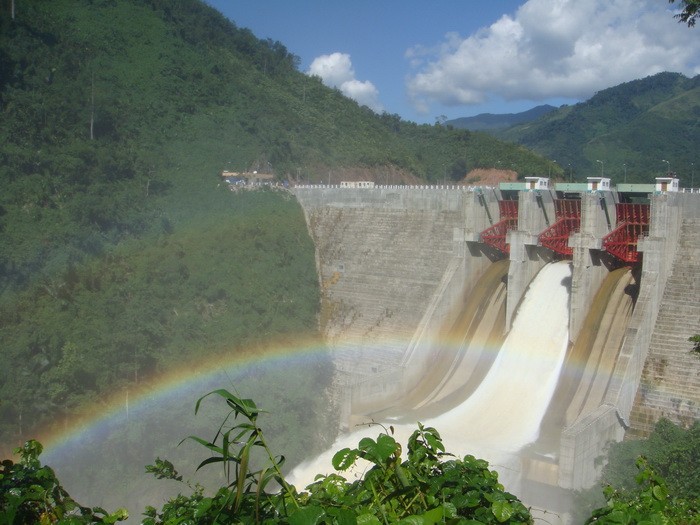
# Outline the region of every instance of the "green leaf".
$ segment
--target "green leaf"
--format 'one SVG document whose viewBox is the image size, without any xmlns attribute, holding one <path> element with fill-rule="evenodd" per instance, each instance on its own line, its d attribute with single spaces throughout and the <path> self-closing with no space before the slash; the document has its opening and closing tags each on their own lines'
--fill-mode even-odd
<svg viewBox="0 0 700 525">
<path fill-rule="evenodd" d="M 437 522 L 432 521 L 425 521 L 423 517 L 421 516 L 412 515 L 402 519 L 396 523 L 400 525 L 431 525 Z"/>
<path fill-rule="evenodd" d="M 377 517 L 370 513 L 365 513 L 357 516 L 357 525 L 381 525 L 380 521 Z"/>
<path fill-rule="evenodd" d="M 352 466 L 355 462 L 358 456 L 358 451 L 354 449 L 344 448 L 333 455 L 332 461 L 333 467 L 337 470 L 345 470 Z"/>
<path fill-rule="evenodd" d="M 356 516 L 354 512 L 348 509 L 341 509 L 343 508 L 337 510 L 335 514 L 335 521 L 337 525 L 357 525 L 358 521 Z"/>
<path fill-rule="evenodd" d="M 478 506 L 481 502 L 480 492 L 475 491 L 470 491 L 465 494 L 459 494 L 454 497 L 452 501 L 457 508 L 473 508 Z"/>
<path fill-rule="evenodd" d="M 239 510 L 241 501 L 244 491 L 244 485 L 247 475 L 250 450 L 252 443 L 248 442 L 243 449 L 240 456 L 239 470 L 237 475 L 236 486 L 236 491 L 237 489 L 234 505 L 234 509 L 236 512 Z"/>
<path fill-rule="evenodd" d="M 439 508 L 432 509 L 422 514 L 423 523 L 427 525 L 432 525 L 438 523 L 443 522 L 446 517 L 444 509 L 441 507 L 437 507 Z"/>
<path fill-rule="evenodd" d="M 113 524 L 119 521 L 126 521 L 129 517 L 128 510 L 121 508 L 115 512 L 107 515 L 102 519 L 102 523 L 109 524 Z"/>
<path fill-rule="evenodd" d="M 378 457 L 381 461 L 385 461 L 394 454 L 397 450 L 399 446 L 394 438 L 385 434 L 381 434 L 377 440 L 377 448 L 376 450 Z"/>
<path fill-rule="evenodd" d="M 197 400 L 195 407 L 195 413 L 198 413 L 202 401 L 207 397 L 211 395 L 217 395 L 223 398 L 236 414 L 242 414 L 251 420 L 255 420 L 260 411 L 252 399 L 242 399 L 232 394 L 224 389 L 218 389 L 208 393 Z"/>
<path fill-rule="evenodd" d="M 654 497 L 655 498 L 660 501 L 664 501 L 668 498 L 668 493 L 665 487 L 659 485 L 655 485 L 652 489 L 652 493 Z"/>
<path fill-rule="evenodd" d="M 358 447 L 361 451 L 365 452 L 364 457 L 369 460 L 379 464 L 383 463 L 396 452 L 398 445 L 395 439 L 385 434 L 380 434 L 376 442 L 370 438 L 364 438 L 359 442 Z"/>
<path fill-rule="evenodd" d="M 503 500 L 499 501 L 495 501 L 491 507 L 491 511 L 498 521 L 502 523 L 510 519 L 514 512 L 512 505 L 508 501 Z"/>
<path fill-rule="evenodd" d="M 638 521 L 636 525 L 668 525 L 672 522 L 660 513 L 656 513 L 646 516 L 646 519 Z"/>
<path fill-rule="evenodd" d="M 449 502 L 445 502 L 442 506 L 443 513 L 446 518 L 453 518 L 457 517 L 457 511 L 456 506 Z"/>
<path fill-rule="evenodd" d="M 323 516 L 325 516 L 325 512 L 321 507 L 313 506 L 309 506 L 300 509 L 292 513 L 289 517 L 289 521 L 290 525 L 314 525 L 318 524 Z"/>
<path fill-rule="evenodd" d="M 445 450 L 444 444 L 440 441 L 438 437 L 430 433 L 426 433 L 425 436 L 426 442 L 430 445 L 433 450 L 444 452 Z"/>
<path fill-rule="evenodd" d="M 213 502 L 212 498 L 205 498 L 198 504 L 192 516 L 196 519 L 204 517 L 209 509 L 211 508 Z"/>
<path fill-rule="evenodd" d="M 626 525 L 630 524 L 633 520 L 632 516 L 630 515 L 628 511 L 614 510 L 605 517 L 604 523 L 614 525 Z"/>
</svg>

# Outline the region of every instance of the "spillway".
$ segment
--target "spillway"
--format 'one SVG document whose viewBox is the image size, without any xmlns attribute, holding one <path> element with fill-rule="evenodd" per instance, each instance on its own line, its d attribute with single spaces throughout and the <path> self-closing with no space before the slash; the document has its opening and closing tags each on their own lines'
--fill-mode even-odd
<svg viewBox="0 0 700 525">
<path fill-rule="evenodd" d="M 568 262 L 560 262 L 545 266 L 531 284 L 519 308 L 512 328 L 488 372 L 473 393 L 460 404 L 444 412 L 425 419 L 422 423 L 436 427 L 442 436 L 447 450 L 457 455 L 473 454 L 490 461 L 493 467 L 508 472 L 519 469 L 516 455 L 521 448 L 537 438 L 540 424 L 556 387 L 568 344 L 568 308 L 571 270 Z M 370 426 L 340 437 L 331 449 L 313 460 L 297 467 L 290 475 L 290 480 L 299 487 L 306 486 L 317 473 L 332 473 L 331 459 L 335 451 L 345 447 L 354 447 L 362 437 L 378 435 L 380 427 Z M 405 415 L 398 413 L 391 417 L 387 416 L 383 423 L 393 426 L 398 440 L 405 443 L 415 428 L 415 424 L 395 423 Z"/>
<path fill-rule="evenodd" d="M 610 272 L 595 295 L 590 309 L 586 317 L 579 336 L 567 357 L 554 398 L 543 421 L 541 434 L 549 435 L 552 440 L 556 440 L 556 434 L 573 423 L 580 417 L 592 412 L 602 403 L 610 381 L 613 368 L 624 339 L 624 333 L 632 313 L 638 288 L 630 268 L 624 267 Z"/>
<path fill-rule="evenodd" d="M 500 260 L 489 266 L 468 296 L 456 320 L 444 335 L 445 341 L 458 343 L 442 345 L 438 343 L 429 369 L 414 388 L 409 392 L 393 407 L 383 413 L 404 413 L 404 418 L 414 421 L 427 417 L 431 414 L 448 410 L 458 405 L 471 395 L 481 382 L 492 365 L 497 354 L 494 350 L 500 348 L 505 337 L 505 316 L 506 284 L 509 265 L 509 260 Z M 382 414 L 372 414 L 374 418 Z"/>
</svg>

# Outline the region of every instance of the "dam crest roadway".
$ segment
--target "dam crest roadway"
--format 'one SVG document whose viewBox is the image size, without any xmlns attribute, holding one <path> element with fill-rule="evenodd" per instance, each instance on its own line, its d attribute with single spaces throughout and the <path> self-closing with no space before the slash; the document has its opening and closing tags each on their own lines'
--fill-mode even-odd
<svg viewBox="0 0 700 525">
<path fill-rule="evenodd" d="M 527 503 L 529 485 L 579 490 L 596 484 L 608 444 L 630 436 L 646 436 L 662 416 L 684 426 L 700 418 L 700 360 L 690 352 L 689 337 L 700 331 L 700 192 L 681 191 L 677 179 L 659 178 L 655 184 L 611 186 L 609 179 L 591 178 L 585 183 L 549 185 L 549 179 L 532 177 L 521 183 L 505 183 L 495 187 L 431 186 L 376 186 L 372 183 L 345 183 L 341 186 L 296 186 L 292 191 L 302 206 L 314 244 L 321 291 L 321 330 L 333 353 L 344 426 L 397 413 L 414 422 L 453 411 L 482 388 L 492 369 L 529 293 L 544 286 L 533 282 L 547 264 L 568 261 L 570 276 L 562 281 L 569 296 L 561 312 L 545 306 L 531 322 L 532 329 L 562 322 L 566 338 L 562 364 L 534 440 L 521 450 L 519 470 Z M 530 377 L 533 386 L 542 378 Z"/>
</svg>

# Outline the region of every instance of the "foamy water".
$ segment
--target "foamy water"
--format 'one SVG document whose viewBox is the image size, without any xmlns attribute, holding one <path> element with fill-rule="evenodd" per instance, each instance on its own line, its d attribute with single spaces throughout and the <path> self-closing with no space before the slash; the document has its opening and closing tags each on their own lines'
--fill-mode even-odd
<svg viewBox="0 0 700 525">
<path fill-rule="evenodd" d="M 489 372 L 472 395 L 461 404 L 446 412 L 422 422 L 427 426 L 433 426 L 441 433 L 447 451 L 459 456 L 470 454 L 488 460 L 501 475 L 502 481 L 509 490 L 514 490 L 519 468 L 518 451 L 537 438 L 540 424 L 556 387 L 568 344 L 568 326 L 570 266 L 566 261 L 545 266 L 532 282 L 518 311 L 511 330 Z M 367 436 L 376 437 L 382 430 L 380 426 L 365 427 L 340 437 L 330 449 L 316 458 L 297 467 L 289 476 L 289 481 L 301 488 L 312 482 L 315 475 L 333 473 L 331 459 L 335 452 L 345 447 L 355 447 L 360 439 Z M 417 425 L 396 425 L 389 419 L 382 424 L 394 426 L 396 439 L 405 444 Z"/>
</svg>

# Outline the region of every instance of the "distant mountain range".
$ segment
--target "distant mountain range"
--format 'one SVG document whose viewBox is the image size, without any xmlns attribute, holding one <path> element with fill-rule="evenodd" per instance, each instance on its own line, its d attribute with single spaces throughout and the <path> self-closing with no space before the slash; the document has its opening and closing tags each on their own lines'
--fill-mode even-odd
<svg viewBox="0 0 700 525">
<path fill-rule="evenodd" d="M 505 141 L 520 144 L 557 162 L 567 177 L 580 180 L 588 176 L 601 174 L 621 182 L 646 182 L 669 171 L 674 172 L 681 180 L 681 186 L 700 186 L 700 159 L 698 155 L 700 140 L 700 75 L 690 78 L 678 73 L 663 72 L 643 79 L 631 81 L 600 91 L 588 100 L 574 105 L 555 108 L 540 106 L 529 111 L 513 115 L 483 115 L 450 121 L 445 124 L 486 132 Z M 517 118 L 519 122 L 510 124 Z"/>
<path fill-rule="evenodd" d="M 466 129 L 472 131 L 492 131 L 504 129 L 520 124 L 531 122 L 557 109 L 556 107 L 549 105 L 540 105 L 526 111 L 518 113 L 499 114 L 485 113 L 470 117 L 463 117 L 446 121 L 445 124 L 458 129 Z"/>
</svg>

